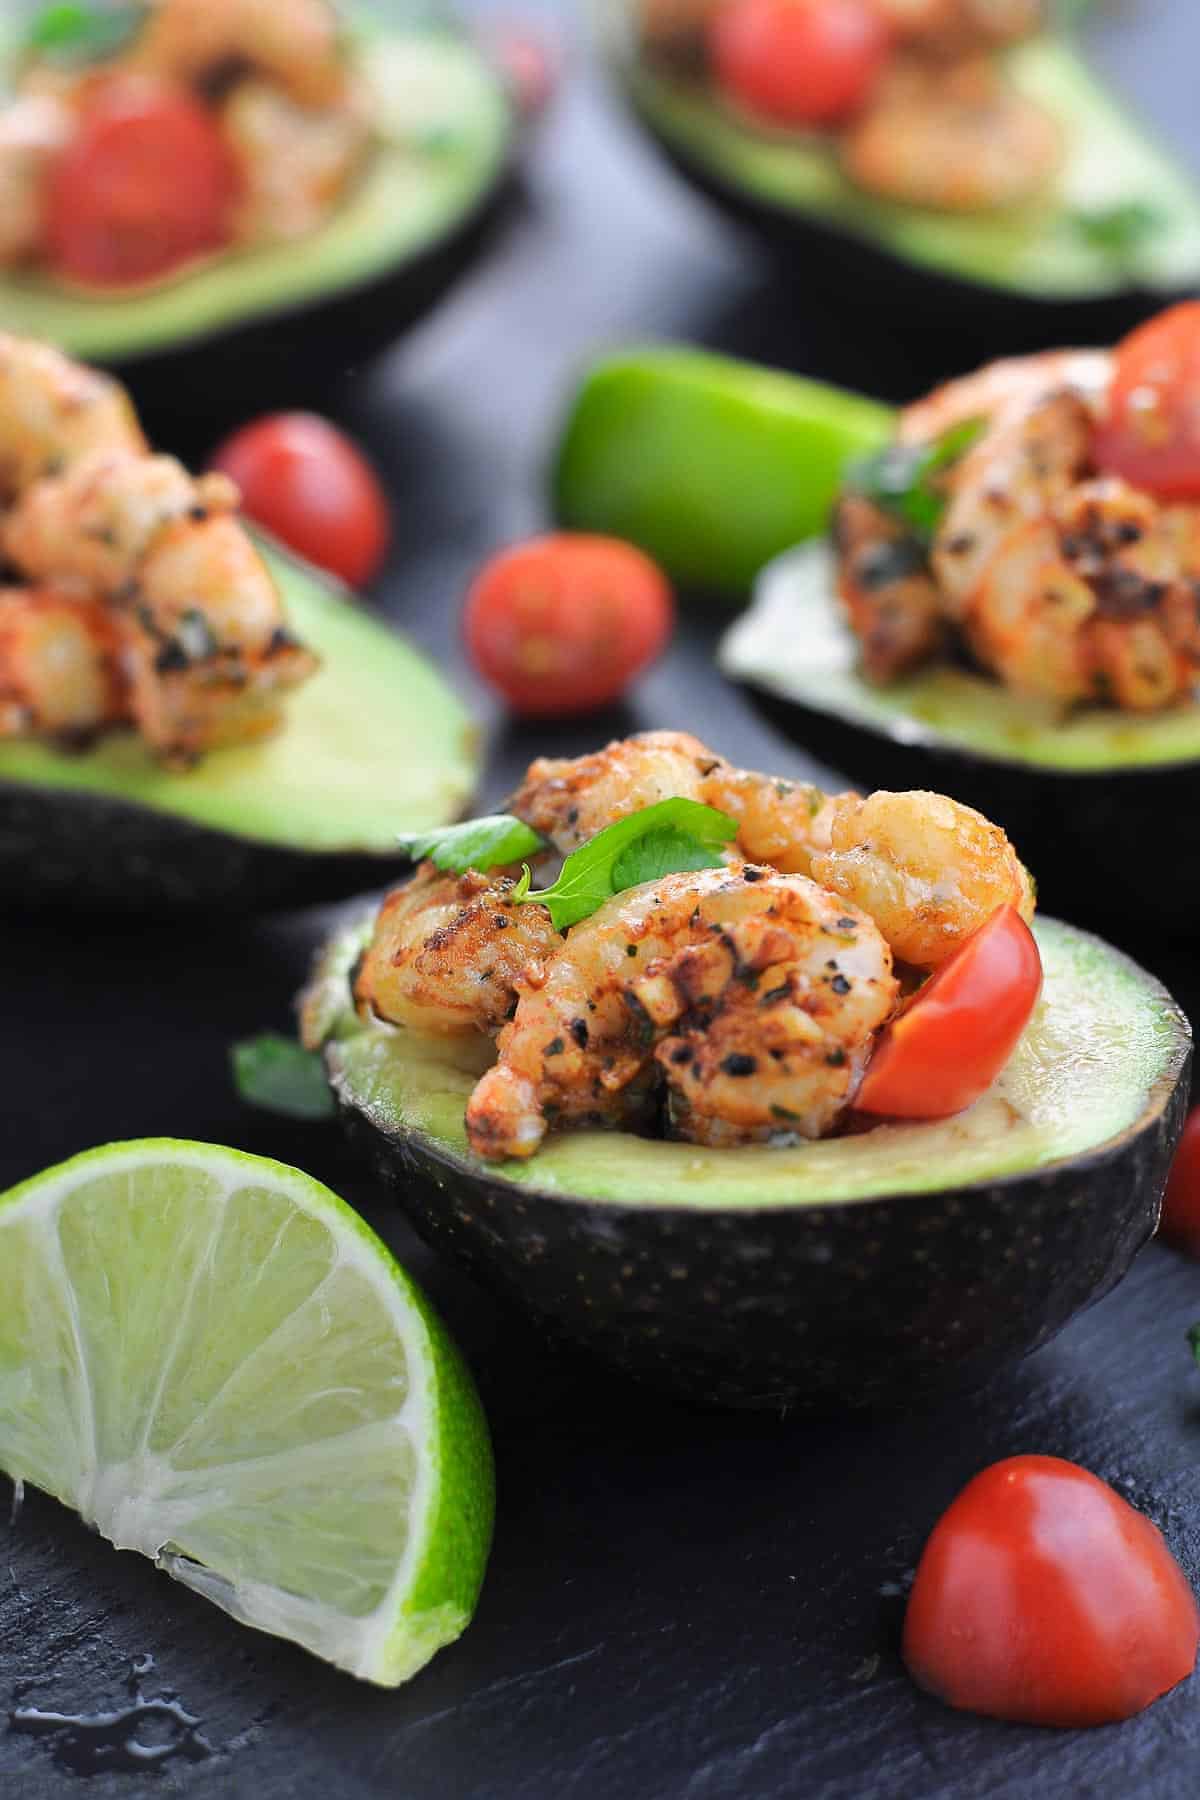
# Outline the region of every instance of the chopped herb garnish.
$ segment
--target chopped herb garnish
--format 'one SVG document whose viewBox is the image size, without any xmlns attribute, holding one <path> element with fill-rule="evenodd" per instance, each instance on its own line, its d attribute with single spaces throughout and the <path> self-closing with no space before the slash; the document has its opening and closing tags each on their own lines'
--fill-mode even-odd
<svg viewBox="0 0 1200 1800">
<path fill-rule="evenodd" d="M 27 49 L 36 56 L 55 62 L 84 65 L 109 59 L 125 49 L 144 24 L 146 8 L 139 0 L 58 0 L 42 9 L 34 19 L 26 38 Z"/>
<path fill-rule="evenodd" d="M 240 1098 L 253 1107 L 295 1119 L 320 1120 L 332 1118 L 336 1110 L 319 1053 L 307 1051 L 293 1039 L 274 1033 L 265 1033 L 232 1046 L 230 1058 L 234 1084 Z"/>
<path fill-rule="evenodd" d="M 923 543 L 931 540 L 939 527 L 948 499 L 938 478 L 976 443 L 985 429 L 985 420 L 971 419 L 950 428 L 930 445 L 892 445 L 851 465 L 846 476 L 847 487 L 903 522 Z"/>
<path fill-rule="evenodd" d="M 454 825 L 444 826 L 425 833 L 401 835 L 399 845 L 415 862 L 428 859 L 442 872 L 461 874 L 472 868 L 484 872 L 493 868 L 523 862 L 547 848 L 545 841 L 522 821 L 510 815 L 492 815 Z"/>
<path fill-rule="evenodd" d="M 567 857 L 558 880 L 548 890 L 532 891 L 528 866 L 513 894 L 514 901 L 536 901 L 548 906 L 555 929 L 563 931 L 586 918 L 617 893 L 675 873 L 721 866 L 723 848 L 736 836 L 738 822 L 717 810 L 690 799 L 676 797 L 642 809 L 607 827 Z"/>
<path fill-rule="evenodd" d="M 1150 239 L 1164 228 L 1166 221 L 1160 209 L 1148 202 L 1134 200 L 1099 209 L 1074 211 L 1069 216 L 1071 226 L 1086 243 L 1106 255 L 1117 264 L 1124 264 L 1136 255 Z"/>
</svg>

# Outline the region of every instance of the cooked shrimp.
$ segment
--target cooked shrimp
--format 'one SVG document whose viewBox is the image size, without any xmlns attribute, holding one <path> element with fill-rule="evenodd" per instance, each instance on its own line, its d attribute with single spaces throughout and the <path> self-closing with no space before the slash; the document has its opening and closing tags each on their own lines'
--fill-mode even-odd
<svg viewBox="0 0 1200 1800">
<path fill-rule="evenodd" d="M 737 864 L 716 870 L 673 875 L 619 895 L 574 929 L 545 967 L 519 981 L 516 1015 L 499 1035 L 499 1061 L 479 1081 L 467 1108 L 467 1132 L 475 1153 L 490 1158 L 531 1156 L 553 1122 L 627 1124 L 643 1115 L 657 1082 L 665 1073 L 678 1134 L 701 1143 L 760 1141 L 783 1133 L 814 1137 L 829 1129 L 854 1094 L 874 1032 L 891 1016 L 898 991 L 887 946 L 868 917 L 803 877 Z"/>
<path fill-rule="evenodd" d="M 222 131 L 234 154 L 239 176 L 239 196 L 234 217 L 234 233 L 242 241 L 287 240 L 304 236 L 316 228 L 340 200 L 360 165 L 370 132 L 370 112 L 347 87 L 339 104 L 319 108 L 304 106 L 266 81 L 246 80 L 237 84 L 221 110 Z"/>
<path fill-rule="evenodd" d="M 152 0 L 150 15 L 127 62 L 131 66 L 177 81 L 208 88 L 231 75 L 254 71 L 273 80 L 302 105 L 320 106 L 337 97 L 345 80 L 337 13 L 326 0 Z"/>
<path fill-rule="evenodd" d="M 859 640 L 864 673 L 873 681 L 888 682 L 935 654 L 944 640 L 943 600 L 930 569 L 925 545 L 898 520 L 860 494 L 849 493 L 840 500 L 834 514 L 833 535 L 838 557 L 838 593 L 850 625 Z"/>
<path fill-rule="evenodd" d="M 692 735 L 683 732 L 653 731 L 610 743 L 603 750 L 573 759 L 540 759 L 534 762 L 510 803 L 513 812 L 567 854 L 608 825 L 633 812 L 673 797 L 691 798 L 722 811 L 739 822 L 737 850 L 746 857 L 767 862 L 785 872 L 806 873 L 813 848 L 827 847 L 830 798 L 811 785 L 734 768 Z"/>
<path fill-rule="evenodd" d="M 839 804 L 832 823 L 830 851 L 813 857 L 813 877 L 824 887 L 870 915 L 896 958 L 919 969 L 932 971 L 943 963 L 1003 904 L 1013 904 L 1027 921 L 1033 917 L 1034 895 L 1030 878 L 1003 830 L 972 809 L 940 794 L 876 792 L 864 800 L 851 797 Z"/>
<path fill-rule="evenodd" d="M 127 717 L 127 700 L 118 665 L 119 641 L 109 613 L 96 601 L 65 596 L 50 589 L 0 587 L 0 739 L 35 732 L 74 737 L 98 730 Z"/>
<path fill-rule="evenodd" d="M 497 1032 L 513 1012 L 520 978 L 536 981 L 549 958 L 564 942 L 540 903 L 511 903 L 512 879 L 501 872 L 442 875 L 427 862 L 410 882 L 392 892 L 385 901 L 356 981 L 357 1002 L 383 1020 L 444 1036 Z"/>
<path fill-rule="evenodd" d="M 43 239 L 48 178 L 74 127 L 70 110 L 49 96 L 25 95 L 14 98 L 0 111 L 0 267 L 23 260 L 36 254 Z"/>
<path fill-rule="evenodd" d="M 104 595 L 118 611 L 134 716 L 147 741 L 164 753 L 190 756 L 226 742 L 262 735 L 276 726 L 282 695 L 312 672 L 316 662 L 287 631 L 278 591 L 262 558 L 234 516 L 238 490 L 222 475 L 191 476 L 173 459 L 118 450 L 83 456 L 63 474 L 33 482 L 11 513 L 1 535 L 5 554 L 26 575 L 80 594 Z"/>
<path fill-rule="evenodd" d="M 1060 350 L 998 360 L 943 384 L 901 411 L 897 436 L 903 444 L 931 443 L 956 426 L 975 420 L 989 421 L 1011 408 L 1023 409 L 1048 394 L 1067 388 L 1078 393 L 1094 408 L 1102 404 L 1112 378 L 1113 360 L 1111 353 L 1103 350 Z"/>
<path fill-rule="evenodd" d="M 901 204 L 953 212 L 976 212 L 1012 208 L 1042 193 L 1062 158 L 1062 137 L 1053 117 L 1014 89 L 983 58 L 948 69 L 939 64 L 896 58 L 874 102 L 839 140 L 843 165 L 849 178 L 865 190 Z"/>
<path fill-rule="evenodd" d="M 10 502 L 40 476 L 67 470 L 80 458 L 97 449 L 123 449 L 138 455 L 146 451 L 146 443 L 127 393 L 115 380 L 66 357 L 48 344 L 0 333 L 0 506 Z"/>
<path fill-rule="evenodd" d="M 874 0 L 875 5 L 899 40 L 910 41 L 933 53 L 959 51 L 964 47 L 1010 42 L 1031 35 L 1044 24 L 1044 0 Z"/>
</svg>

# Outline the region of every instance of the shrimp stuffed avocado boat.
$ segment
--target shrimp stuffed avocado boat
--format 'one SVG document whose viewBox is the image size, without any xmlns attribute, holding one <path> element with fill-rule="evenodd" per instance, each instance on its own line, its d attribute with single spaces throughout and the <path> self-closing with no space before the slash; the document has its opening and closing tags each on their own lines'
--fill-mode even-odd
<svg viewBox="0 0 1200 1800">
<path fill-rule="evenodd" d="M 985 1016 L 1008 1021 L 985 1048 L 981 1013 L 950 1012 L 955 1035 L 916 1072 L 923 1099 L 901 1092 L 937 992 L 952 1000 L 987 964 L 981 944 L 1029 945 L 1030 881 L 1001 830 L 937 794 L 824 797 L 811 788 L 735 770 L 683 734 L 653 733 L 572 763 L 534 763 L 505 820 L 487 821 L 473 841 L 427 840 L 436 856 L 374 916 L 346 925 L 325 948 L 301 1007 L 305 1040 L 319 1050 L 349 1133 L 421 1233 L 557 1336 L 628 1372 L 702 1403 L 771 1408 L 887 1405 L 972 1380 L 1041 1345 L 1118 1280 L 1154 1229 L 1187 1095 L 1191 1035 L 1180 1011 L 1156 981 L 1099 940 L 1049 920 L 1035 926 L 1044 982 L 1039 1002 L 1026 951 L 999 964 Z M 464 856 L 530 855 L 532 832 L 538 890 L 513 868 L 467 870 Z M 912 1107 L 965 1107 L 940 1118 L 888 1118 L 879 1108 Z M 900 1005 L 932 969 L 938 985 Z"/>
<path fill-rule="evenodd" d="M 1032 325 L 1052 306 L 1101 318 L 1137 294 L 1179 295 L 1200 276 L 1200 194 L 1098 83 L 1065 32 L 1065 16 L 1088 8 L 1040 0 L 831 0 L 830 13 L 864 15 L 831 23 L 830 36 L 858 35 L 861 68 L 795 39 L 783 1 L 759 0 L 596 0 L 611 67 L 637 118 L 676 169 L 707 195 L 786 251 L 805 250 L 809 272 L 819 263 L 869 280 L 886 271 L 893 301 L 908 289 L 913 301 L 1002 305 L 1010 322 L 1023 302 Z"/>
<path fill-rule="evenodd" d="M 1 31 L 12 91 L 0 97 L 0 327 L 43 336 L 75 354 L 131 372 L 151 358 L 153 376 L 212 404 L 212 350 L 244 398 L 297 368 L 344 364 L 346 340 L 359 359 L 424 313 L 480 251 L 510 186 L 516 126 L 505 84 L 468 39 L 436 20 L 434 8 L 339 7 L 327 0 L 91 0 L 74 9 L 32 4 Z M 103 159 L 138 154 L 142 162 L 119 172 L 147 187 L 129 224 L 88 210 L 120 203 L 102 188 Z M 190 176 L 164 197 L 161 167 L 179 169 L 191 157 Z M 172 210 L 157 234 L 146 232 L 144 212 L 161 200 Z"/>
<path fill-rule="evenodd" d="M 0 546 L 7 576 L 0 588 L 0 901 L 145 909 L 190 905 L 239 909 L 343 895 L 377 883 L 405 861 L 395 834 L 457 816 L 475 780 L 473 733 L 457 701 L 425 659 L 320 574 L 246 532 L 237 516 L 238 491 L 224 475 L 193 477 L 174 458 L 151 453 L 123 388 L 42 344 L 0 334 Z"/>
</svg>

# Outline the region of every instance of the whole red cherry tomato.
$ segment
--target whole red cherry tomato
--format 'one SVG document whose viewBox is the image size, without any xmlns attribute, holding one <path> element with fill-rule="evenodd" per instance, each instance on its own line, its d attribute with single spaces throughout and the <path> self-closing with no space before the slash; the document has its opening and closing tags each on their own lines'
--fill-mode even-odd
<svg viewBox="0 0 1200 1800">
<path fill-rule="evenodd" d="M 674 609 L 670 586 L 656 565 L 639 550 L 619 539 L 559 532 L 505 550 L 485 566 L 471 587 L 462 625 L 466 644 L 477 670 L 519 712 L 531 717 L 565 715 L 592 710 L 618 698 L 665 646 L 673 627 Z"/>
<path fill-rule="evenodd" d="M 58 161 L 49 182 L 46 204 L 46 254 L 50 266 L 65 278 L 95 285 L 116 286 L 149 281 L 228 241 L 237 181 L 235 166 L 213 115 L 189 94 L 138 78 L 126 77 L 99 83 L 86 101 L 77 134 Z"/>
<path fill-rule="evenodd" d="M 1009 1720 L 1060 1727 L 1099 1725 L 1131 1717 L 1190 1674 L 1200 1642 L 1200 1616 L 1191 1587 L 1157 1529 L 1102 1481 L 1076 1465 L 1053 1457 L 1019 1456 L 989 1467 L 971 1481 L 938 1522 L 922 1555 L 905 1617 L 902 1654 L 913 1680 L 951 1706 Z"/>
<path fill-rule="evenodd" d="M 228 474 L 241 490 L 245 512 L 298 554 L 355 588 L 369 581 L 383 561 L 390 537 L 389 503 L 376 473 L 358 448 L 338 428 L 317 415 L 299 412 L 270 415 L 241 428 L 216 451 L 212 465 Z"/>
<path fill-rule="evenodd" d="M 919 991 L 881 1036 L 854 1104 L 859 1111 L 898 1118 L 940 1118 L 960 1112 L 980 1098 L 1007 1064 L 1038 1000 L 1042 984 L 1042 967 L 1036 941 L 1016 909 L 1008 904 L 998 909 Z"/>
<path fill-rule="evenodd" d="M 1106 418 L 1095 435 L 1094 456 L 1100 467 L 1165 499 L 1200 500 L 1200 302 L 1187 302 L 1169 309 L 1130 334 L 1115 351 L 1115 368 Z"/>
<path fill-rule="evenodd" d="M 736 103 L 770 123 L 798 128 L 832 126 L 852 115 L 868 100 L 890 52 L 890 35 L 880 11 L 867 0 L 725 0 L 714 14 L 709 28 L 709 51 L 717 85 Z"/>
<path fill-rule="evenodd" d="M 1194 1257 L 1200 1258 L 1200 1107 L 1195 1107 L 1189 1114 L 1174 1160 L 1167 1186 L 1159 1233 L 1166 1242 Z"/>
</svg>

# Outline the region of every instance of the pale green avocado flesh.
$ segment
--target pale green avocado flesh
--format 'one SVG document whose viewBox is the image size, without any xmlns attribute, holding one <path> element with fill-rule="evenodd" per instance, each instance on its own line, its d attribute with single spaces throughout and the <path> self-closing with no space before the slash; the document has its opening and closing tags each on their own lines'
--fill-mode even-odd
<svg viewBox="0 0 1200 1800">
<path fill-rule="evenodd" d="M 943 747 L 1045 770 L 1088 772 L 1169 765 L 1200 760 L 1200 705 L 1186 704 L 1155 714 L 1137 715 L 1098 705 L 1065 712 L 1051 701 L 1016 693 L 998 681 L 952 664 L 933 664 L 887 686 L 872 685 L 859 674 L 856 642 L 838 613 L 833 553 L 824 540 L 803 545 L 772 563 L 759 578 L 754 604 L 725 635 L 718 658 L 725 673 L 811 710 L 845 720 L 901 742 Z"/>
<path fill-rule="evenodd" d="M 318 231 L 292 242 L 244 247 L 189 269 L 151 289 L 122 294 L 70 291 L 39 272 L 6 273 L 0 280 L 0 329 L 42 337 L 77 357 L 116 361 L 186 343 L 351 291 L 391 272 L 437 246 L 484 203 L 505 169 L 515 136 L 511 106 L 499 80 L 475 48 L 447 33 L 428 29 L 370 35 L 357 53 L 376 101 L 378 141 L 354 190 Z"/>
<path fill-rule="evenodd" d="M 0 743 L 0 788 L 11 784 L 52 793 L 103 796 L 262 844 L 319 853 L 360 853 L 397 857 L 396 836 L 458 816 L 474 787 L 478 769 L 475 734 L 465 710 L 437 671 L 413 646 L 309 567 L 264 544 L 263 552 L 280 588 L 289 624 L 322 661 L 317 673 L 287 699 L 285 724 L 273 737 L 256 744 L 214 751 L 189 770 L 170 769 L 157 762 L 133 731 L 114 732 L 85 753 L 68 753 L 32 739 Z"/>
<path fill-rule="evenodd" d="M 436 1151 L 485 1179 L 581 1200 L 639 1207 L 704 1209 L 818 1206 L 907 1193 L 928 1193 L 1030 1173 L 1102 1149 L 1134 1126 L 1163 1082 L 1174 1080 L 1188 1029 L 1170 997 L 1137 967 L 1103 942 L 1056 921 L 1041 920 L 1036 928 L 1046 976 L 1042 1001 L 1013 1058 L 990 1092 L 969 1111 L 946 1122 L 880 1126 L 865 1134 L 793 1146 L 716 1150 L 596 1130 L 554 1134 L 530 1161 L 485 1165 L 468 1152 L 463 1121 L 467 1095 L 494 1053 L 485 1040 L 441 1041 L 358 1019 L 350 1003 L 348 974 L 370 930 L 369 924 L 349 929 L 330 946 L 306 1006 L 309 1033 L 325 1035 L 327 1067 L 337 1096 L 387 1137 L 421 1136 Z"/>
<path fill-rule="evenodd" d="M 1169 293 L 1182 290 L 1200 279 L 1200 193 L 1163 152 L 1145 138 L 1116 101 L 1097 85 L 1069 44 L 1049 36 L 1018 46 L 1004 57 L 1016 88 L 1055 117 L 1064 138 L 1063 164 L 1049 196 L 1033 206 L 968 216 L 903 206 L 872 197 L 847 180 L 829 146 L 756 129 L 726 110 L 702 88 L 623 61 L 623 74 L 638 109 L 668 147 L 728 190 L 777 210 L 828 223 L 949 276 L 1050 300 L 1101 297 L 1137 287 Z M 1102 215 L 1134 205 L 1150 209 L 1156 226 L 1118 256 L 1091 240 L 1079 223 L 1080 215 Z"/>
</svg>

